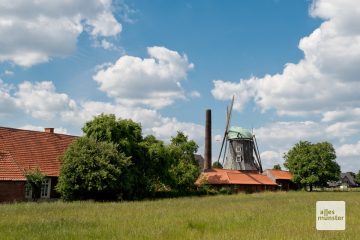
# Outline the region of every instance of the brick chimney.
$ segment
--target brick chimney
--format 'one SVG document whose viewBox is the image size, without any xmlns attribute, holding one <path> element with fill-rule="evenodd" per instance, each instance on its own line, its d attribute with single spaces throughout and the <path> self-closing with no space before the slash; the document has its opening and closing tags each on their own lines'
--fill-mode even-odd
<svg viewBox="0 0 360 240">
<path fill-rule="evenodd" d="M 211 109 L 207 109 L 206 111 L 205 130 L 205 143 L 204 162 L 204 170 L 209 169 L 211 169 L 212 156 L 212 152 L 211 131 Z"/>
<path fill-rule="evenodd" d="M 44 128 L 44 131 L 47 133 L 54 133 L 54 128 Z"/>
</svg>

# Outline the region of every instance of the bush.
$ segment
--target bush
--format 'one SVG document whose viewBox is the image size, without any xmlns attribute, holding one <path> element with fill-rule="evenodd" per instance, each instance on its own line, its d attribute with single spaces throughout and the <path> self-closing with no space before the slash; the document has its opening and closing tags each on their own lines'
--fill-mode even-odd
<svg viewBox="0 0 360 240">
<path fill-rule="evenodd" d="M 27 187 L 30 187 L 32 191 L 32 199 L 35 201 L 40 198 L 42 182 L 44 181 L 45 177 L 38 168 L 34 170 L 30 170 L 26 172 L 25 176 L 27 180 Z"/>
<path fill-rule="evenodd" d="M 121 198 L 124 184 L 122 179 L 124 171 L 131 161 L 123 153 L 119 153 L 115 144 L 104 142 L 97 142 L 96 140 L 86 137 L 82 137 L 69 146 L 69 147 L 62 158 L 63 163 L 62 165 L 58 184 L 56 188 L 61 195 L 63 199 L 67 200 L 86 199 L 91 199 L 104 200 Z"/>
</svg>

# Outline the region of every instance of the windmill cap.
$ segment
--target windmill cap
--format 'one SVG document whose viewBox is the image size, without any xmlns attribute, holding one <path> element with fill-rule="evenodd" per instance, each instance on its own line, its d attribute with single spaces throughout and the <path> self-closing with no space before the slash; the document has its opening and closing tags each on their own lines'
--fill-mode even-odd
<svg viewBox="0 0 360 240">
<path fill-rule="evenodd" d="M 228 138 L 231 139 L 251 139 L 253 136 L 251 132 L 247 129 L 239 127 L 234 126 L 230 127 L 230 128 L 228 132 Z"/>
</svg>

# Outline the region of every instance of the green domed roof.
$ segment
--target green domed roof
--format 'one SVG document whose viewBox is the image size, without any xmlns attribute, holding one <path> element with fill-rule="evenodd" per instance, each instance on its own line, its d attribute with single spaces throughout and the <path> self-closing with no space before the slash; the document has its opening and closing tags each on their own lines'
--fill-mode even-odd
<svg viewBox="0 0 360 240">
<path fill-rule="evenodd" d="M 241 138 L 250 139 L 253 137 L 251 132 L 247 129 L 242 128 L 240 127 L 232 126 L 228 131 L 228 138 L 231 139 L 237 139 Z"/>
</svg>

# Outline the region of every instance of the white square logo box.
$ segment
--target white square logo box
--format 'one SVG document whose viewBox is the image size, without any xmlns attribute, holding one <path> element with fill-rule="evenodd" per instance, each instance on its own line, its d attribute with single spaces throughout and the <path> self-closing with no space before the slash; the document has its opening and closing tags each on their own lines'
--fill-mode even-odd
<svg viewBox="0 0 360 240">
<path fill-rule="evenodd" d="M 319 230 L 345 230 L 345 223 L 346 215 L 345 217 L 346 212 L 345 207 L 345 201 L 317 201 L 316 204 L 316 229 Z"/>
</svg>

